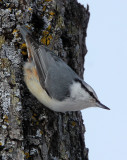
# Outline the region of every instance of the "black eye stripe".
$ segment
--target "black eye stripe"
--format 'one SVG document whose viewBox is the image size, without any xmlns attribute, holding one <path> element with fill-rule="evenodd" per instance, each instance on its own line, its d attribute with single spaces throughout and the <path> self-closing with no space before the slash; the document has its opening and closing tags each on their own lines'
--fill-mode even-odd
<svg viewBox="0 0 127 160">
<path fill-rule="evenodd" d="M 89 88 L 86 88 L 80 79 L 75 79 L 75 82 L 79 82 L 81 85 L 81 87 L 85 89 L 91 96 L 92 97 L 96 100 L 96 103 L 97 101 L 100 105 L 100 101 L 96 98 L 92 92 L 87 89 Z"/>
</svg>

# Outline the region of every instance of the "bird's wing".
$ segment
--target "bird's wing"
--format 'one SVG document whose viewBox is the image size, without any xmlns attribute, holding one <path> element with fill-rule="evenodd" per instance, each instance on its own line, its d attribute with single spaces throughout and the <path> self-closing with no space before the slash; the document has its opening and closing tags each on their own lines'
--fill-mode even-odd
<svg viewBox="0 0 127 160">
<path fill-rule="evenodd" d="M 45 86 L 47 90 L 53 97 L 54 98 L 60 100 L 62 100 L 70 96 L 70 87 L 74 80 L 77 76 L 73 70 L 71 70 L 71 68 L 64 63 L 61 59 L 57 58 L 57 61 L 53 58 L 51 67 L 49 68 L 45 82 Z"/>
<path fill-rule="evenodd" d="M 26 41 L 28 45 L 28 51 L 32 53 L 30 53 L 34 61 L 36 67 L 40 82 L 41 85 L 47 92 L 51 97 L 56 99 L 58 100 L 62 100 L 66 98 L 66 97 L 70 95 L 70 86 L 75 78 L 77 77 L 76 73 L 61 59 L 57 56 L 56 56 L 54 52 L 43 46 L 39 46 L 32 38 L 31 36 L 27 36 Z"/>
<path fill-rule="evenodd" d="M 78 77 L 78 75 L 63 61 L 50 50 L 47 48 L 43 46 L 39 46 L 34 40 L 31 35 L 31 32 L 24 26 L 23 26 L 19 28 L 21 33 L 23 37 L 26 42 L 27 46 L 29 61 L 33 60 L 35 64 L 39 78 L 40 83 L 42 87 L 43 88 L 44 88 L 51 97 L 56 99 L 58 100 L 62 100 L 69 96 L 70 92 L 70 86 L 73 82 L 74 79 Z"/>
<path fill-rule="evenodd" d="M 47 71 L 47 67 L 46 67 L 44 62 L 42 62 L 46 60 L 44 59 L 43 58 L 41 52 L 42 52 L 39 48 L 39 46 L 33 39 L 30 35 L 27 35 L 26 37 L 26 41 L 28 53 L 29 62 L 30 61 L 32 60 L 34 62 L 35 66 L 36 69 L 39 77 L 40 82 L 43 88 L 45 87 L 45 82 Z"/>
</svg>

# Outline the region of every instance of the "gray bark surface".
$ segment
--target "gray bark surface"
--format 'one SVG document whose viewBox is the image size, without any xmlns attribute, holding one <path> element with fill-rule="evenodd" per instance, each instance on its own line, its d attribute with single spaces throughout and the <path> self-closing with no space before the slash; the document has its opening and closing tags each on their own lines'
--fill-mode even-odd
<svg viewBox="0 0 127 160">
<path fill-rule="evenodd" d="M 25 159 L 33 160 L 88 160 L 88 150 L 85 145 L 84 135 L 85 129 L 82 118 L 81 112 L 56 113 L 46 108 L 35 99 L 28 90 L 23 80 L 23 65 L 26 60 L 26 48 L 19 32 L 16 27 L 19 25 L 25 24 L 29 28 L 33 29 L 33 34 L 38 43 L 46 45 L 51 49 L 76 71 L 80 77 L 83 77 L 84 65 L 84 57 L 87 52 L 85 43 L 86 33 L 89 17 L 89 11 L 86 9 L 75 0 L 34 0 L 36 1 L 28 0 L 2 0 L 0 3 L 0 160 L 27 160 Z"/>
</svg>

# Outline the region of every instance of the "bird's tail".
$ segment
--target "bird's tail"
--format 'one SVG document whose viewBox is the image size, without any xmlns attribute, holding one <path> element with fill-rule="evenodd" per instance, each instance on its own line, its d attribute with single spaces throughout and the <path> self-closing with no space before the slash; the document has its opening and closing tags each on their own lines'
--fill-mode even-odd
<svg viewBox="0 0 127 160">
<path fill-rule="evenodd" d="M 24 40 L 26 41 L 26 37 L 29 35 L 32 35 L 31 31 L 24 26 L 20 26 L 19 29 L 21 33 Z"/>
<path fill-rule="evenodd" d="M 20 33 L 21 31 L 22 36 L 25 41 L 27 46 L 28 56 L 28 60 L 31 61 L 33 60 L 33 53 L 34 55 L 33 51 L 34 52 L 37 47 L 38 49 L 38 46 L 32 37 L 32 32 L 24 26 L 20 26 L 22 27 L 19 27 Z"/>
</svg>

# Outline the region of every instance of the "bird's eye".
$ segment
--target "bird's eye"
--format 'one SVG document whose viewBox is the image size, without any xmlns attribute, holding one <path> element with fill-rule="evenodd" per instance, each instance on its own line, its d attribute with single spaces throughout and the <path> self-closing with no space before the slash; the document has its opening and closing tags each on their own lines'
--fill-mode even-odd
<svg viewBox="0 0 127 160">
<path fill-rule="evenodd" d="M 90 94 L 94 94 L 92 95 L 97 99 L 98 99 L 97 95 L 94 90 L 93 90 L 91 86 L 89 86 L 85 81 L 85 87 L 92 93 Z"/>
</svg>

